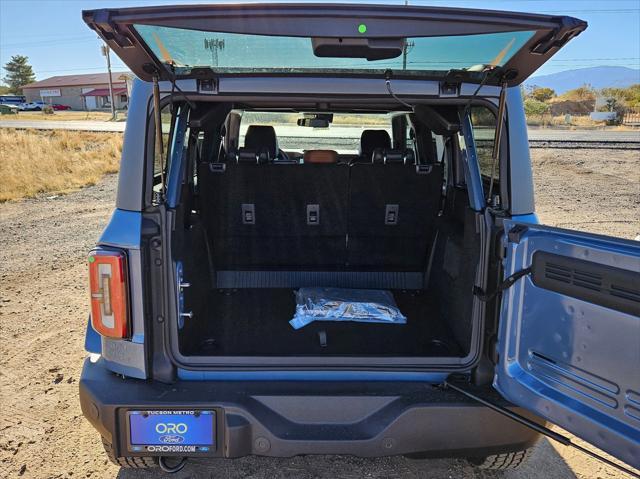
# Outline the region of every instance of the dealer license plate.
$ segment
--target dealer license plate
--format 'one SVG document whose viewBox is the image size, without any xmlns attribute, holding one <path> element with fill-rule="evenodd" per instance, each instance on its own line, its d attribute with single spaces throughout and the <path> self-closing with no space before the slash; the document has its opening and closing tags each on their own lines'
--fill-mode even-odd
<svg viewBox="0 0 640 479">
<path fill-rule="evenodd" d="M 128 411 L 131 450 L 136 452 L 187 453 L 209 452 L 215 449 L 215 412 L 210 410 L 187 410 L 183 411 Z"/>
</svg>

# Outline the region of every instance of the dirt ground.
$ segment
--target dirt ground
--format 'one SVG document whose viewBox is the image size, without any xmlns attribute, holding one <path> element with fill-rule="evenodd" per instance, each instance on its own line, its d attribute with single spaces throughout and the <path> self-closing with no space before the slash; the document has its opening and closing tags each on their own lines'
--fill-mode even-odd
<svg viewBox="0 0 640 479">
<path fill-rule="evenodd" d="M 37 198 L 0 206 L 0 477 L 47 478 L 142 478 L 161 477 L 160 473 L 139 473 L 119 469 L 106 461 L 97 434 L 82 417 L 77 398 L 78 379 L 83 358 L 83 340 L 87 318 L 86 255 L 97 239 L 114 205 L 116 178 L 109 175 L 96 185 L 65 196 Z M 640 233 L 640 151 L 534 150 L 538 211 L 542 222 L 568 228 L 575 228 L 632 238 Z M 520 470 L 500 476 L 479 472 L 459 460 L 416 461 L 403 458 L 360 459 L 349 457 L 304 457 L 282 460 L 258 458 L 216 462 L 212 464 L 192 463 L 174 478 L 198 477 L 309 478 L 313 477 L 382 478 L 408 477 L 459 478 L 622 478 L 619 472 L 569 449 L 543 440 L 536 446 L 532 461 Z"/>
</svg>

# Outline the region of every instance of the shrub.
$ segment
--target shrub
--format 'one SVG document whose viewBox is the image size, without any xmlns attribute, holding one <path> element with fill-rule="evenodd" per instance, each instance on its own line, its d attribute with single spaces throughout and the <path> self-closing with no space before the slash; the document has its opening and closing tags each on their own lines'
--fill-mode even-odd
<svg viewBox="0 0 640 479">
<path fill-rule="evenodd" d="M 546 103 L 536 100 L 532 98 L 527 98 L 524 102 L 524 106 L 525 112 L 527 116 L 541 116 L 549 112 L 550 108 Z"/>
<path fill-rule="evenodd" d="M 529 93 L 529 97 L 540 102 L 546 102 L 556 96 L 556 94 L 554 90 L 550 88 L 546 87 L 540 87 L 534 86 Z"/>
<path fill-rule="evenodd" d="M 54 114 L 54 111 L 53 107 L 49 105 L 45 105 L 42 109 L 42 113 L 47 115 Z"/>
<path fill-rule="evenodd" d="M 558 98 L 562 100 L 577 101 L 596 100 L 596 92 L 591 85 L 586 84 L 580 87 L 566 92 L 558 97 Z"/>
</svg>

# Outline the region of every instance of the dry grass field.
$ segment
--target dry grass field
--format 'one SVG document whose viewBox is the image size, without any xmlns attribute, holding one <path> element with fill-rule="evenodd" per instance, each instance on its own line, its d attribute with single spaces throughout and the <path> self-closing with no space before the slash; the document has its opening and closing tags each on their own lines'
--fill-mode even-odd
<svg viewBox="0 0 640 479">
<path fill-rule="evenodd" d="M 16 115 L 5 115 L 1 118 L 4 120 L 36 120 L 59 121 L 81 120 L 96 121 L 108 121 L 112 118 L 110 112 L 96 111 L 73 111 L 67 110 L 65 111 L 56 111 L 52 114 L 46 114 L 40 111 L 23 111 Z M 118 112 L 118 119 L 122 119 L 126 118 L 126 113 Z"/>
<path fill-rule="evenodd" d="M 0 202 L 33 196 L 40 193 L 58 193 L 67 192 L 81 187 L 95 184 L 104 174 L 117 172 L 122 146 L 122 135 L 117 133 L 95 133 L 91 132 L 0 129 Z"/>
</svg>

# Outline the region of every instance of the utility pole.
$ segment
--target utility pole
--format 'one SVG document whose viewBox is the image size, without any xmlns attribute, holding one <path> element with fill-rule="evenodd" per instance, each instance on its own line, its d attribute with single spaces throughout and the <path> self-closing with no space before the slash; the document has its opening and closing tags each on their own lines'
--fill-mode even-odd
<svg viewBox="0 0 640 479">
<path fill-rule="evenodd" d="M 411 40 L 412 41 L 407 41 L 405 38 L 403 48 L 403 70 L 406 70 L 407 64 L 407 56 L 409 51 L 415 46 L 415 42 Z"/>
<path fill-rule="evenodd" d="M 108 76 L 109 91 L 110 97 L 111 112 L 112 116 L 111 120 L 114 121 L 116 120 L 115 101 L 114 102 L 113 87 L 110 59 L 110 49 L 108 45 L 104 44 L 101 48 L 102 54 L 106 57 Z"/>
<path fill-rule="evenodd" d="M 223 50 L 225 47 L 225 41 L 217 38 L 210 38 L 208 39 L 204 39 L 204 45 L 205 49 L 210 50 L 212 59 L 212 66 L 217 67 L 218 65 L 218 54 L 219 50 Z"/>
<path fill-rule="evenodd" d="M 410 50 L 415 46 L 415 42 L 413 41 L 408 41 L 404 38 L 403 45 L 403 70 L 406 70 L 407 62 L 407 55 Z M 409 0 L 405 0 L 404 5 L 407 6 L 409 5 Z"/>
</svg>

